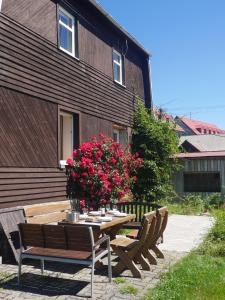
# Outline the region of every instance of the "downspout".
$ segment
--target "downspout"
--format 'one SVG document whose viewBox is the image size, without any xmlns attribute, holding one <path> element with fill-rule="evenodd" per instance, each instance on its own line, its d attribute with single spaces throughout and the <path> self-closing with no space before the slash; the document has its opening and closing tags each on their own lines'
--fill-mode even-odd
<svg viewBox="0 0 225 300">
<path fill-rule="evenodd" d="M 1 13 L 2 3 L 3 0 L 0 0 L 0 11 Z"/>
</svg>

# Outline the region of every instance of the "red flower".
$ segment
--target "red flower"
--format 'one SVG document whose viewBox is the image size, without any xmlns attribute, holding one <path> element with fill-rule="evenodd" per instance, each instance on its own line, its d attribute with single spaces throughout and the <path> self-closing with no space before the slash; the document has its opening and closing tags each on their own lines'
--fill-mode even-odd
<svg viewBox="0 0 225 300">
<path fill-rule="evenodd" d="M 74 163 L 72 159 L 70 157 L 68 160 L 67 158 L 66 164 L 69 166 L 73 166 L 73 162 Z"/>
<path fill-rule="evenodd" d="M 80 200 L 80 206 L 84 207 L 86 203 L 86 201 L 84 200 Z"/>
</svg>

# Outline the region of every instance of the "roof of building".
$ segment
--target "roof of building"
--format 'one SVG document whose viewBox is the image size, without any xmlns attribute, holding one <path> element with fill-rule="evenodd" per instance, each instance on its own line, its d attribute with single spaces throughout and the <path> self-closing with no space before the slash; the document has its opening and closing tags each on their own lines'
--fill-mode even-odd
<svg viewBox="0 0 225 300">
<path fill-rule="evenodd" d="M 225 133 L 225 130 L 222 130 L 215 125 L 210 123 L 199 121 L 177 116 L 176 119 L 179 119 L 187 126 L 196 134 L 200 134 L 202 133 L 198 130 L 205 130 L 217 133 Z"/>
<path fill-rule="evenodd" d="M 212 151 L 225 151 L 225 134 L 207 134 L 205 135 L 199 135 L 181 136 L 180 139 L 180 146 L 186 142 L 187 142 L 190 144 L 199 151 L 201 152 Z"/>
<path fill-rule="evenodd" d="M 197 158 L 195 159 L 199 158 L 216 157 L 224 157 L 225 159 L 225 151 L 210 151 L 206 152 L 201 152 L 185 153 L 180 153 L 175 156 L 178 158 L 184 158 L 182 159 L 188 158 L 186 159 L 190 158 L 194 158 L 192 159 Z"/>
<path fill-rule="evenodd" d="M 143 47 L 143 45 L 137 41 L 135 37 L 134 37 L 125 29 L 108 13 L 98 4 L 96 0 L 88 0 L 103 16 L 107 18 L 110 23 L 112 24 L 121 32 L 129 39 L 139 48 L 148 56 L 152 55 Z"/>
</svg>

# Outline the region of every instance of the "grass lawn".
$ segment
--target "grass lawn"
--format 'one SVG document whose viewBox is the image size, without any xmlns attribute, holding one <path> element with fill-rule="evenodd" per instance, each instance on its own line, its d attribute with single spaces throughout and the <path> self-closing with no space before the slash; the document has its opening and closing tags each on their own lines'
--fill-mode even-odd
<svg viewBox="0 0 225 300">
<path fill-rule="evenodd" d="M 162 276 L 160 283 L 154 288 L 150 290 L 142 300 L 225 300 L 225 210 L 220 210 L 214 211 L 214 215 L 216 219 L 215 225 L 210 232 L 201 246 L 171 268 L 170 272 Z"/>
<path fill-rule="evenodd" d="M 148 293 L 142 300 L 173 300 L 221 300 L 225 299 L 225 258 L 194 254 L 193 253 L 174 266 L 171 271 L 162 277 L 162 280 L 159 285 Z"/>
</svg>

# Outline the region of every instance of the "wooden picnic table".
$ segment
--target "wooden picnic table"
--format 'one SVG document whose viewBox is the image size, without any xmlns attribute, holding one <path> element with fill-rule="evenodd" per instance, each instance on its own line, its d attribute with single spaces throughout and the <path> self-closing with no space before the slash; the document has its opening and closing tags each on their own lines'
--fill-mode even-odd
<svg viewBox="0 0 225 300">
<path fill-rule="evenodd" d="M 105 233 L 109 235 L 110 239 L 114 239 L 119 230 L 120 230 L 125 223 L 135 220 L 136 215 L 134 214 L 128 214 L 127 216 L 121 217 L 117 217 L 110 214 L 111 215 L 106 215 L 112 217 L 112 221 L 104 222 L 100 223 L 90 222 L 86 222 L 83 220 L 81 220 L 77 222 L 69 222 L 65 220 L 57 223 L 60 225 L 74 225 L 72 226 L 82 225 L 91 226 L 93 230 L 94 239 L 97 240 L 100 236 L 101 234 Z"/>
</svg>

